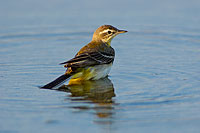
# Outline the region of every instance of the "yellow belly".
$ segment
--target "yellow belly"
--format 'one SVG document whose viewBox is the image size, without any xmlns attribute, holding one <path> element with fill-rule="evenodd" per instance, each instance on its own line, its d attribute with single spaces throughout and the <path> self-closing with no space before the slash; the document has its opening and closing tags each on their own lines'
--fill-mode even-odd
<svg viewBox="0 0 200 133">
<path fill-rule="evenodd" d="M 90 67 L 84 68 L 81 69 L 80 72 L 77 73 L 72 76 L 69 82 L 69 84 L 77 84 L 81 81 L 86 80 L 96 80 L 106 77 L 109 73 L 111 69 L 112 63 L 108 64 L 100 65 L 98 65 Z"/>
</svg>

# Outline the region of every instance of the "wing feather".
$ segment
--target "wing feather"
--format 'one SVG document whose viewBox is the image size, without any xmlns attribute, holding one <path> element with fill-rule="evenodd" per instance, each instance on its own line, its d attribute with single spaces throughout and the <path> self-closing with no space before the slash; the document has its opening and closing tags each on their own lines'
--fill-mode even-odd
<svg viewBox="0 0 200 133">
<path fill-rule="evenodd" d="M 111 53 L 101 52 L 92 52 L 88 53 L 84 53 L 80 55 L 75 56 L 74 58 L 66 62 L 60 63 L 61 64 L 67 64 L 64 66 L 69 67 L 83 67 L 95 65 L 104 64 L 108 64 L 114 61 L 114 57 L 115 55 Z"/>
</svg>

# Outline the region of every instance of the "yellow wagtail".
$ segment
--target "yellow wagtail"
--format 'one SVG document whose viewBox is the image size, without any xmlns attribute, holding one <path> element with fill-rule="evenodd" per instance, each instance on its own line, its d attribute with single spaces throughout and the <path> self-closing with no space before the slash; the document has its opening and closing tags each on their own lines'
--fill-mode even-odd
<svg viewBox="0 0 200 133">
<path fill-rule="evenodd" d="M 117 34 L 128 32 L 124 30 L 119 30 L 116 28 L 110 25 L 102 25 L 104 26 L 100 26 L 94 33 L 93 36 L 92 41 L 85 46 L 77 53 L 75 57 L 68 61 L 61 63 L 62 64 L 66 64 L 63 66 L 67 68 L 67 69 L 65 73 L 53 81 L 43 86 L 42 88 L 53 89 L 58 88 L 62 85 L 63 85 L 66 80 L 70 78 L 69 84 L 74 84 L 80 82 L 78 81 L 91 80 L 97 80 L 106 77 L 109 73 L 114 60 L 115 55 L 115 51 L 114 50 L 111 46 L 111 41 Z"/>
</svg>

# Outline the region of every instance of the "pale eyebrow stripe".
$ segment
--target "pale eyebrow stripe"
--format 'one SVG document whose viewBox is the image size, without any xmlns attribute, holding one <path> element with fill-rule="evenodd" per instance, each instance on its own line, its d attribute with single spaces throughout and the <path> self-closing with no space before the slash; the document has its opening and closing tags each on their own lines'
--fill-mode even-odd
<svg viewBox="0 0 200 133">
<path fill-rule="evenodd" d="M 102 34 L 105 33 L 109 31 L 113 32 L 113 30 L 109 29 L 105 29 L 107 30 L 104 30 L 98 34 Z"/>
</svg>

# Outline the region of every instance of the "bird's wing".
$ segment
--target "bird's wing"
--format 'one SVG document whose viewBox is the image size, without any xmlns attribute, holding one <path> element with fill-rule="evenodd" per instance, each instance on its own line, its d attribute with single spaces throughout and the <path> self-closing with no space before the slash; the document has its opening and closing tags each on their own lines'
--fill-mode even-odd
<svg viewBox="0 0 200 133">
<path fill-rule="evenodd" d="M 66 62 L 60 63 L 61 64 L 67 64 L 64 66 L 69 67 L 83 67 L 95 65 L 104 64 L 108 64 L 114 61 L 114 53 L 98 52 L 85 52 L 87 53 L 83 53 L 79 55 L 78 55 L 72 59 Z"/>
</svg>

